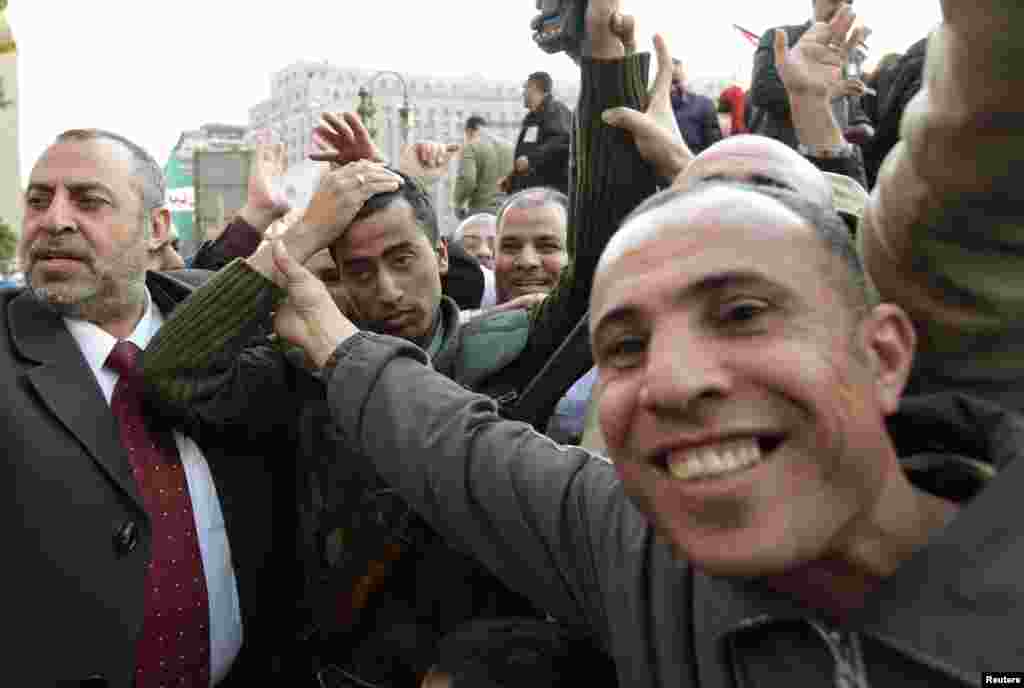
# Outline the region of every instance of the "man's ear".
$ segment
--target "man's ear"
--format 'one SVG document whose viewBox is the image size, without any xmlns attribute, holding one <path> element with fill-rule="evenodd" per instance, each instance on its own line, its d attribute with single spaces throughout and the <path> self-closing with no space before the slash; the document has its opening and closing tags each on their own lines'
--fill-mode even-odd
<svg viewBox="0 0 1024 688">
<path fill-rule="evenodd" d="M 148 251 L 155 252 L 161 249 L 170 239 L 171 214 L 169 209 L 165 207 L 161 207 L 151 211 L 150 216 L 150 223 L 151 231 L 148 243 Z"/>
<path fill-rule="evenodd" d="M 916 333 L 909 317 L 900 307 L 892 304 L 880 304 L 872 309 L 863 319 L 860 326 L 861 346 L 866 356 L 875 381 L 876 399 L 886 415 L 895 414 L 911 372 L 916 345 Z"/>
<path fill-rule="evenodd" d="M 439 270 L 440 275 L 443 277 L 447 276 L 449 269 L 448 242 L 446 238 L 440 238 L 437 244 L 436 249 L 438 258 Z"/>
</svg>

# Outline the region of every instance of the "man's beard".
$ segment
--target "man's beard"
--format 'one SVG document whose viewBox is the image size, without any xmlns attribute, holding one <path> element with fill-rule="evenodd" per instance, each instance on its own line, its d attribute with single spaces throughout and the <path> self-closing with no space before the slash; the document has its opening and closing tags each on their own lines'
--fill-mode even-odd
<svg viewBox="0 0 1024 688">
<path fill-rule="evenodd" d="M 26 287 L 39 303 L 59 316 L 96 322 L 102 322 L 112 319 L 129 308 L 145 302 L 145 265 L 132 266 L 125 260 L 125 252 L 106 265 L 105 261 L 97 261 L 89 250 L 69 250 L 63 246 L 33 247 L 26 251 L 28 259 L 21 261 L 28 266 L 25 272 Z M 34 284 L 33 275 L 41 256 L 48 252 L 70 253 L 91 271 L 90 279 L 59 280 L 44 284 Z"/>
</svg>

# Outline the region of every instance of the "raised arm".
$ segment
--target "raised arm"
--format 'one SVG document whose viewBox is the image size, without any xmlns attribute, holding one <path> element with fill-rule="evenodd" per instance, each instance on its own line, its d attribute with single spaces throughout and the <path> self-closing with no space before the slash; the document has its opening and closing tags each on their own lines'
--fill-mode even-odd
<svg viewBox="0 0 1024 688">
<path fill-rule="evenodd" d="M 903 138 L 884 163 L 860 233 L 866 267 L 884 299 L 904 306 L 919 327 L 920 345 L 916 382 L 924 388 L 956 386 L 1012 403 L 1024 372 L 1024 203 L 1024 187 L 1019 183 L 1024 166 L 1024 129 L 1020 123 L 1024 105 L 1024 4 L 999 0 L 943 0 L 944 21 L 929 40 L 923 88 L 906 110 L 902 127 Z"/>
<path fill-rule="evenodd" d="M 789 47 L 786 31 L 776 29 L 774 47 L 774 62 L 790 103 L 790 113 L 798 142 L 805 147 L 807 158 L 823 171 L 847 175 L 866 187 L 866 179 L 863 165 L 846 139 L 836 119 L 831 103 L 836 96 L 852 85 L 842 78 L 842 64 L 845 56 L 866 38 L 868 30 L 862 26 L 850 31 L 856 17 L 850 5 L 844 5 L 829 23 L 815 22 L 802 36 L 795 46 Z"/>
<path fill-rule="evenodd" d="M 246 203 L 236 216 L 215 240 L 203 242 L 193 260 L 192 267 L 216 271 L 221 269 L 236 258 L 246 258 L 257 249 L 266 231 L 273 223 L 288 214 L 289 204 L 281 188 L 280 178 L 284 171 L 285 151 L 282 144 L 259 143 L 257 147 L 248 179 Z"/>
<path fill-rule="evenodd" d="M 587 311 L 592 282 L 598 259 L 606 244 L 629 212 L 657 190 L 657 177 L 651 166 L 644 162 L 631 136 L 625 131 L 609 125 L 601 117 L 606 110 L 622 107 L 643 110 L 647 103 L 647 74 L 649 55 L 627 55 L 621 35 L 627 32 L 632 37 L 632 19 L 619 14 L 617 0 L 604 0 L 589 4 L 587 23 L 593 46 L 592 56 L 582 59 L 582 88 L 577 114 L 574 174 L 570 191 L 570 203 L 568 248 L 570 263 L 553 293 L 532 311 L 529 338 L 522 353 L 514 363 L 498 373 L 501 378 L 515 381 L 520 389 L 538 373 Z"/>
</svg>

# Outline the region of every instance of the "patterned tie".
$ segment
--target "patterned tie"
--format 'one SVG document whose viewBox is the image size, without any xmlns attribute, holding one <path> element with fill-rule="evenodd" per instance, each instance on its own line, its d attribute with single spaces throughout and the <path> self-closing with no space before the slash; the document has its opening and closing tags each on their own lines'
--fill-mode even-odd
<svg viewBox="0 0 1024 688">
<path fill-rule="evenodd" d="M 152 558 L 146 573 L 144 620 L 136 651 L 136 688 L 163 686 L 206 687 L 210 685 L 210 650 L 208 597 L 191 501 L 181 460 L 170 432 L 158 433 L 148 428 L 142 406 L 143 382 L 134 364 L 140 349 L 128 341 L 119 341 L 104 364 L 119 374 L 110 407 L 119 423 L 121 440 L 130 457 L 134 477 L 152 524 Z"/>
</svg>

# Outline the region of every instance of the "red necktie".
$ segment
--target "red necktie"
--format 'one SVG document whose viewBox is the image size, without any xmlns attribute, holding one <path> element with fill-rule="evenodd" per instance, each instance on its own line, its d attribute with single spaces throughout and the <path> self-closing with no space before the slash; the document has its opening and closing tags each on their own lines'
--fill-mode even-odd
<svg viewBox="0 0 1024 688">
<path fill-rule="evenodd" d="M 136 650 L 136 687 L 177 686 L 207 688 L 210 684 L 209 614 L 207 592 L 192 506 L 182 462 L 170 432 L 156 433 L 147 426 L 142 404 L 143 382 L 134 364 L 140 349 L 130 342 L 119 340 L 104 365 L 120 374 L 111 400 L 111 409 L 119 423 L 121 440 L 129 455 L 135 480 L 152 523 L 152 558 L 146 573 L 144 619 Z"/>
</svg>

